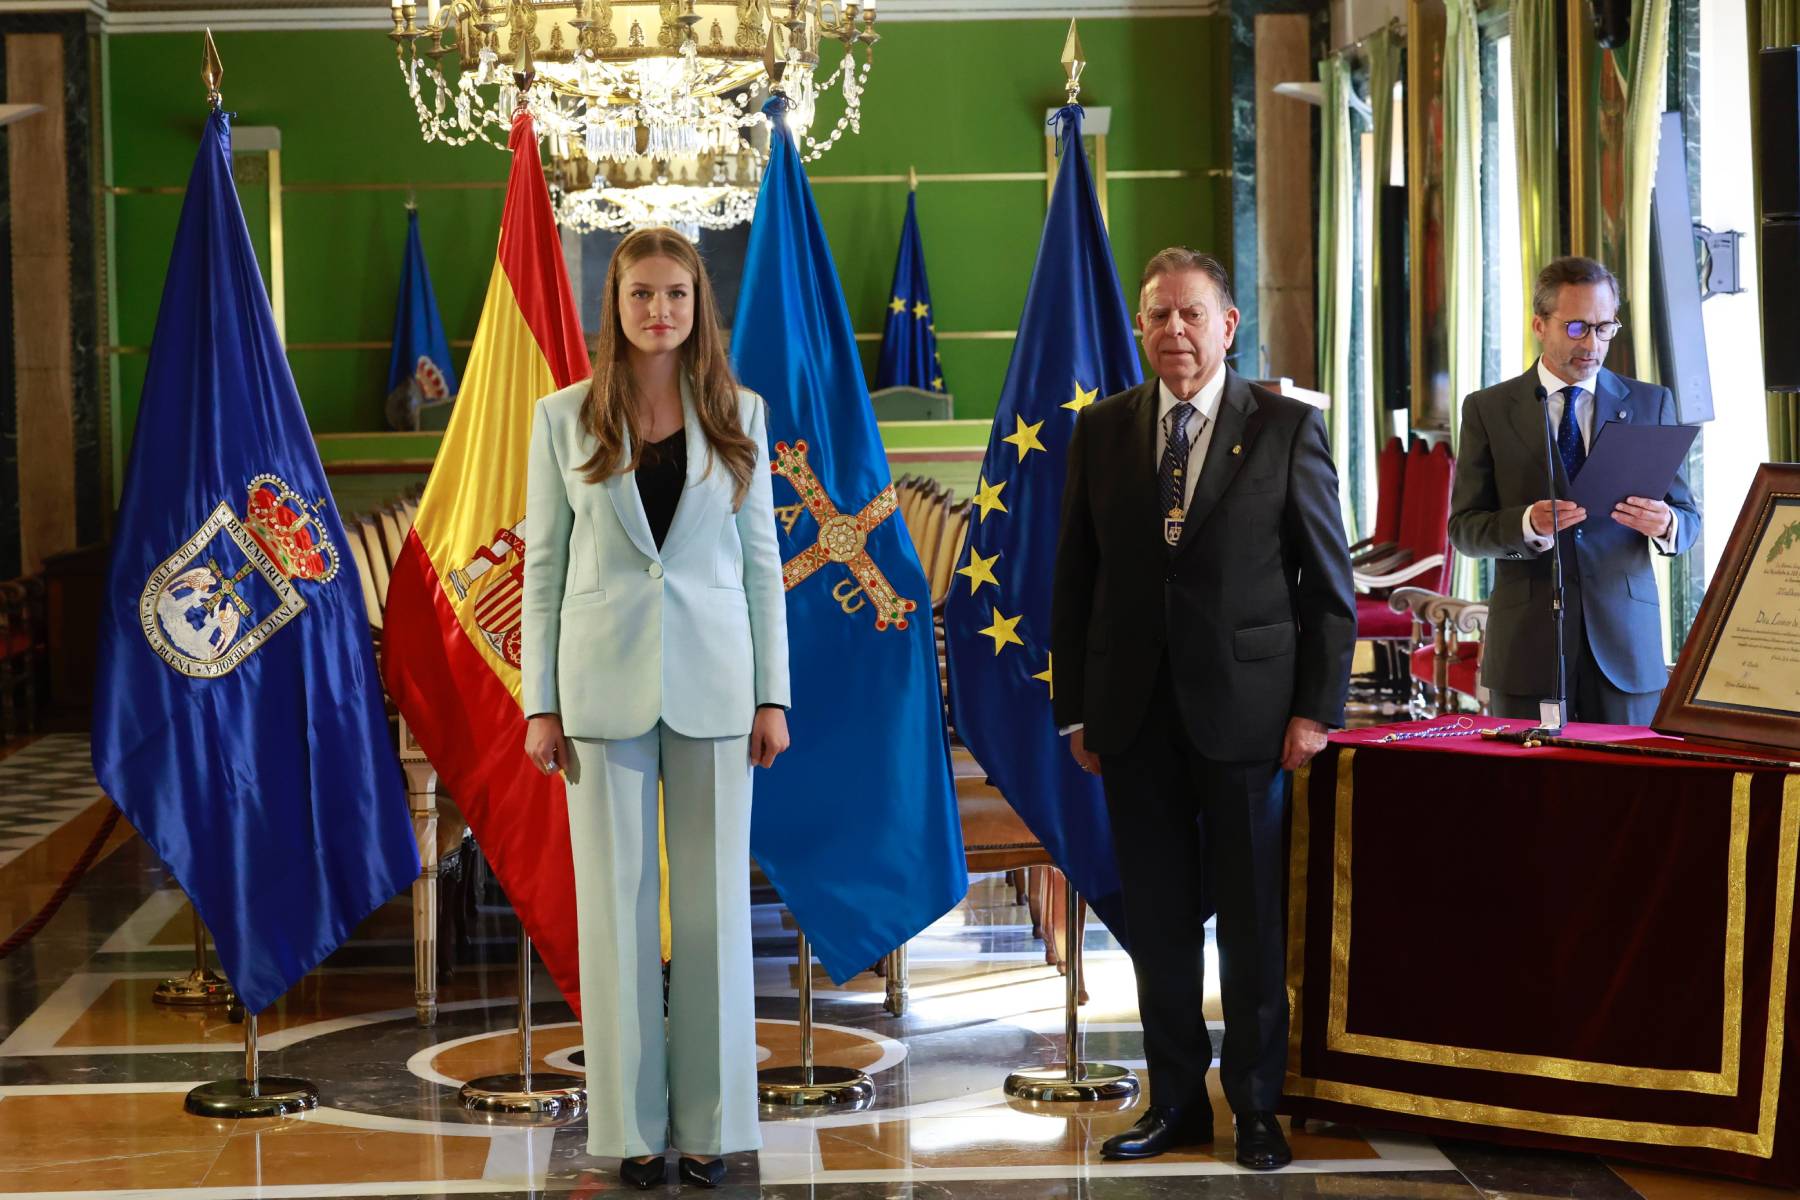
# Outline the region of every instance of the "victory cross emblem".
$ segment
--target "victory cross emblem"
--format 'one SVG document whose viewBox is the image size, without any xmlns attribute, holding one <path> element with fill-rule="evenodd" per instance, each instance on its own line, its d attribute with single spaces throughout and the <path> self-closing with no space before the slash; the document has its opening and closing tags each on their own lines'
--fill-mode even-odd
<svg viewBox="0 0 1800 1200">
<path fill-rule="evenodd" d="M 278 476 L 263 473 L 249 481 L 246 516 L 239 522 L 229 502 L 221 502 L 188 541 L 151 573 L 139 598 L 140 625 L 151 647 L 169 666 L 189 677 L 216 678 L 228 673 L 307 607 L 295 580 L 321 585 L 335 580 L 339 567 L 338 553 L 315 518 L 319 504 L 309 504 Z"/>
<path fill-rule="evenodd" d="M 801 439 L 792 446 L 778 441 L 770 471 L 789 480 L 819 527 L 818 541 L 783 564 L 784 589 L 791 590 L 829 562 L 844 563 L 850 570 L 857 586 L 874 608 L 876 630 L 909 628 L 905 614 L 916 611 L 917 603 L 899 596 L 865 549 L 868 537 L 878 526 L 896 512 L 899 504 L 891 483 L 854 516 L 842 514 L 826 492 L 807 461 L 807 443 Z"/>
</svg>

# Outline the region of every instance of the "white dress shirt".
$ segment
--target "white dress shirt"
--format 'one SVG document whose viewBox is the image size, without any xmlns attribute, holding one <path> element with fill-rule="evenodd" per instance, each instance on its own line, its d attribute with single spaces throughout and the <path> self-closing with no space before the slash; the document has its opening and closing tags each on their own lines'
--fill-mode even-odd
<svg viewBox="0 0 1800 1200">
<path fill-rule="evenodd" d="M 1595 403 L 1594 380 L 1571 385 L 1559 378 L 1548 368 L 1540 357 L 1536 365 L 1539 381 L 1546 391 L 1548 416 L 1553 436 L 1560 430 L 1565 405 L 1566 389 L 1572 387 L 1576 389 L 1575 421 L 1581 436 L 1584 450 L 1591 450 L 1595 423 Z M 1527 506 L 1523 518 L 1523 534 L 1528 547 L 1538 553 L 1548 552 L 1553 547 L 1553 537 L 1536 533 L 1531 520 L 1531 507 Z M 1671 526 L 1670 538 L 1652 537 L 1653 544 L 1665 555 L 1674 554 L 1673 541 L 1674 530 Z M 1611 518 L 1611 514 L 1589 513 L 1589 520 Z"/>
<path fill-rule="evenodd" d="M 1199 472 L 1210 444 L 1225 380 L 1224 365 L 1221 361 L 1210 378 L 1189 401 L 1190 411 L 1187 420 L 1189 447 L 1188 460 L 1183 469 L 1183 509 L 1189 508 Z M 1163 456 L 1168 444 L 1168 417 L 1171 410 L 1181 401 L 1165 382 L 1159 380 L 1155 463 L 1159 474 Z"/>
</svg>

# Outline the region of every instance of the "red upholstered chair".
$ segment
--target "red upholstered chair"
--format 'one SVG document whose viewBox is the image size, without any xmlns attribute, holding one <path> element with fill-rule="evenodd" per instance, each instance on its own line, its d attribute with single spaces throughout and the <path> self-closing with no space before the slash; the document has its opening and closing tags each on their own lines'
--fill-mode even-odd
<svg viewBox="0 0 1800 1200">
<path fill-rule="evenodd" d="M 1404 485 L 1408 456 L 1399 437 L 1391 437 L 1377 458 L 1377 507 L 1373 534 L 1349 547 L 1353 560 L 1357 564 L 1384 556 L 1396 548 L 1401 519 Z"/>
<path fill-rule="evenodd" d="M 1445 715 L 1461 710 L 1486 711 L 1487 695 L 1479 683 L 1479 676 L 1487 605 L 1412 588 L 1398 588 L 1388 597 L 1391 608 L 1410 617 L 1412 632 L 1406 647 L 1410 684 L 1408 710 L 1416 718 Z"/>
<path fill-rule="evenodd" d="M 1418 447 L 1408 457 L 1398 544 L 1391 552 L 1373 558 L 1356 569 L 1353 580 L 1359 593 L 1384 593 L 1397 586 L 1408 585 L 1444 593 L 1451 575 L 1452 554 L 1447 525 L 1455 464 L 1446 444 L 1440 443 L 1427 452 Z"/>
</svg>

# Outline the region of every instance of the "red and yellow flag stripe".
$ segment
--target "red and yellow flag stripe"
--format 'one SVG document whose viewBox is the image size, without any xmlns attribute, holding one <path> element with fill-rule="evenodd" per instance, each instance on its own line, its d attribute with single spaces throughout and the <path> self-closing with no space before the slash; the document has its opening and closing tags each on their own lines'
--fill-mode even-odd
<svg viewBox="0 0 1800 1200">
<path fill-rule="evenodd" d="M 447 791 L 460 808 L 557 985 L 579 1013 L 576 911 L 563 779 L 538 772 L 523 754 L 524 716 L 520 706 L 519 642 L 520 588 L 523 567 L 527 458 L 535 400 L 590 375 L 590 365 L 561 250 L 531 119 L 523 112 L 515 117 L 509 142 L 513 156 L 495 265 L 459 395 L 415 522 L 392 577 L 384 623 L 383 677 L 391 694 Z"/>
</svg>

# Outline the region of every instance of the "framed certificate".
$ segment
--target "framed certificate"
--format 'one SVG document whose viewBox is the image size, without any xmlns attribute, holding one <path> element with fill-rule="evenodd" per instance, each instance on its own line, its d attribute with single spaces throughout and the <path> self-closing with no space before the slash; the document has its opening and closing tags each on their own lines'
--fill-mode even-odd
<svg viewBox="0 0 1800 1200">
<path fill-rule="evenodd" d="M 1764 464 L 1759 468 L 1651 727 L 1660 732 L 1800 751 L 1800 464 Z"/>
</svg>

